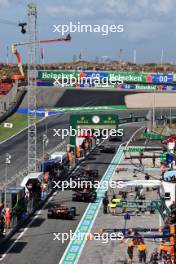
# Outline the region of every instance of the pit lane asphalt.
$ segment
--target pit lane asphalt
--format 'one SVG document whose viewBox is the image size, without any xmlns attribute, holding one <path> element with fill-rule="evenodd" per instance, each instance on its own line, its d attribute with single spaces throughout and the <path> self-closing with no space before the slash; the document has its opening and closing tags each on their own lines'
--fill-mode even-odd
<svg viewBox="0 0 176 264">
<path fill-rule="evenodd" d="M 19 240 L 15 244 L 5 257 L 0 263 L 7 264 L 17 263 L 20 264 L 56 264 L 62 256 L 67 245 L 68 241 L 63 244 L 57 240 L 53 241 L 54 237 L 53 233 L 69 233 L 71 229 L 74 232 L 87 206 L 87 203 L 72 202 L 71 198 L 72 196 L 72 191 L 68 190 L 69 191 L 59 192 L 53 198 L 46 206 L 47 207 L 40 211 L 38 217 L 36 217 L 31 225 Z M 76 206 L 77 212 L 76 220 L 69 220 L 47 219 L 47 209 L 59 203 L 70 206 Z M 102 177 L 111 161 L 114 155 L 112 154 L 96 154 L 95 152 L 93 156 L 92 154 L 93 159 L 87 160 L 84 164 L 80 165 L 84 167 L 87 166 L 90 168 L 95 168 L 99 170 L 100 178 Z M 141 125 L 139 124 L 132 124 L 125 127 L 125 136 L 124 141 L 128 140 L 133 132 Z M 5 253 L 12 244 L 17 238 L 24 229 L 21 229 L 10 241 L 5 244 L 1 250 L 1 254 Z M 117 147 L 121 143 L 115 143 Z"/>
<path fill-rule="evenodd" d="M 18 172 L 27 167 L 27 130 L 24 130 L 23 132 L 5 142 L 0 145 L 0 183 L 4 181 L 5 163 L 5 156 L 7 152 L 12 156 L 10 165 L 8 165 L 8 179 L 12 178 Z M 44 148 L 46 152 L 54 148 L 58 144 L 62 142 L 61 137 L 53 137 L 54 134 L 53 129 L 58 129 L 69 128 L 69 114 L 60 115 L 49 117 L 37 124 L 37 156 L 42 155 L 42 147 L 43 133 L 47 134 L 49 141 L 47 148 Z M 115 111 L 120 117 L 129 117 L 129 114 L 133 111 L 127 110 L 122 111 Z M 146 115 L 148 110 L 133 110 L 134 114 L 139 115 Z M 108 111 L 103 113 L 109 113 Z"/>
</svg>

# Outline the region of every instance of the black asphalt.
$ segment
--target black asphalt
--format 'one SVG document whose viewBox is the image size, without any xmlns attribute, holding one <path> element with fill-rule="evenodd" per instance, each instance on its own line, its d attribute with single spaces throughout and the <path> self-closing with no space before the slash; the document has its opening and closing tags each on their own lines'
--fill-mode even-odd
<svg viewBox="0 0 176 264">
<path fill-rule="evenodd" d="M 72 89 L 74 90 L 69 89 L 71 90 L 66 90 L 59 100 L 58 101 L 55 106 L 58 107 L 79 107 L 80 105 L 87 106 L 98 106 L 117 105 L 125 105 L 125 96 L 133 92 L 127 91 L 114 91 L 94 90 L 78 90 Z"/>
</svg>

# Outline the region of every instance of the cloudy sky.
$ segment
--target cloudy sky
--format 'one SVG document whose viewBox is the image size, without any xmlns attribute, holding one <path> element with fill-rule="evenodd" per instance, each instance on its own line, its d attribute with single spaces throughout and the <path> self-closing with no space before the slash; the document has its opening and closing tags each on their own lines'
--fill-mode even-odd
<svg viewBox="0 0 176 264">
<path fill-rule="evenodd" d="M 176 63 L 176 31 L 175 0 L 85 0 L 87 1 L 77 0 L 72 1 L 68 0 L 38 0 L 38 13 L 39 39 L 52 39 L 60 37 L 62 33 L 53 32 L 53 25 L 59 25 L 72 23 L 76 24 L 80 21 L 80 24 L 97 25 L 124 25 L 124 33 L 119 33 L 115 32 L 104 36 L 100 33 L 72 33 L 72 39 L 71 43 L 56 43 L 43 45 L 45 52 L 45 62 L 71 61 L 74 54 L 79 55 L 81 48 L 83 51 L 83 58 L 90 60 L 94 60 L 96 56 L 100 57 L 107 56 L 113 59 L 118 59 L 120 49 L 123 49 L 122 54 L 122 59 L 130 61 L 133 61 L 133 51 L 136 49 L 138 63 L 149 62 L 160 62 L 162 50 L 164 51 L 163 62 L 169 62 Z M 14 42 L 27 40 L 27 34 L 23 36 L 17 26 L 4 23 L 4 19 L 13 22 L 20 22 L 27 21 L 27 5 L 28 1 L 24 0 L 0 0 L 0 31 L 1 35 L 0 48 L 0 61 L 6 61 L 6 48 Z M 24 61 L 26 60 L 27 48 L 20 48 Z M 15 59 L 10 55 L 9 57 L 11 61 Z"/>
</svg>

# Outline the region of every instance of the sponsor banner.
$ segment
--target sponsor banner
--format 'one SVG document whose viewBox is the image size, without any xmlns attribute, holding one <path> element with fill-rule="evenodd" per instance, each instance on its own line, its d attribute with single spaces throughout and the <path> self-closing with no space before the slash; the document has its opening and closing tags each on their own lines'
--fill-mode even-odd
<svg viewBox="0 0 176 264">
<path fill-rule="evenodd" d="M 53 110 L 48 110 L 43 108 L 40 108 L 36 109 L 36 116 L 44 117 L 46 116 L 50 116 L 54 115 L 63 114 L 61 111 L 57 111 L 57 112 Z M 23 114 L 28 114 L 28 109 L 26 108 L 19 108 L 16 113 Z"/>
<path fill-rule="evenodd" d="M 144 90 L 155 90 L 162 91 L 164 90 L 169 91 L 176 90 L 176 85 L 154 85 L 150 84 L 152 85 L 146 84 L 124 84 L 126 83 L 122 84 L 121 83 L 120 88 L 125 89 L 132 89 L 141 90 L 139 89 Z"/>
<path fill-rule="evenodd" d="M 172 86 L 173 85 L 164 85 L 162 89 L 162 90 L 171 91 L 175 91 L 176 89 L 176 85 Z"/>
<path fill-rule="evenodd" d="M 109 73 L 108 72 L 104 72 L 90 71 L 85 71 L 81 73 L 80 72 L 80 76 L 82 73 L 82 77 L 90 78 L 92 80 L 97 80 L 97 79 L 102 81 L 102 79 L 107 80 L 108 80 L 109 76 Z"/>
<path fill-rule="evenodd" d="M 79 73 L 77 72 L 79 71 L 55 71 L 45 70 L 43 71 L 38 71 L 38 78 L 36 79 L 43 80 L 52 80 L 64 78 L 64 77 L 68 78 L 72 79 L 70 78 L 75 77 L 77 78 Z"/>
<path fill-rule="evenodd" d="M 173 83 L 173 75 L 171 74 L 156 74 L 132 73 L 124 73 L 113 72 L 109 73 L 109 80 L 112 81 L 126 82 L 133 83 Z"/>
<path fill-rule="evenodd" d="M 151 74 L 151 81 L 148 82 L 157 83 L 173 83 L 173 74 Z"/>
<path fill-rule="evenodd" d="M 126 86 L 121 88 L 134 89 L 138 89 L 138 87 L 136 87 L 132 86 L 134 83 L 153 84 L 151 87 L 147 87 L 147 88 L 152 89 L 156 89 L 155 84 L 172 84 L 175 78 L 173 74 L 160 74 L 132 73 L 128 73 L 112 72 L 80 71 L 55 71 L 45 70 L 43 71 L 38 71 L 38 81 L 42 82 L 43 81 L 61 81 L 61 79 L 63 83 L 64 77 L 66 80 L 66 78 L 70 80 L 75 79 L 79 81 L 82 79 L 86 78 L 92 82 L 93 81 L 98 80 L 101 82 L 107 83 L 109 82 L 112 87 L 114 87 L 116 82 L 121 82 L 126 84 Z M 82 87 L 90 86 L 89 81 L 87 81 L 84 86 L 84 82 L 82 83 Z M 97 84 L 92 84 L 93 88 Z M 128 86 L 127 87 L 128 82 L 131 86 Z M 141 88 L 139 86 L 139 90 L 144 88 Z"/>
<path fill-rule="evenodd" d="M 142 74 L 126 73 L 110 72 L 109 75 L 109 81 L 114 82 L 112 81 L 117 82 L 133 82 L 131 83 L 137 82 L 141 83 L 146 82 L 146 74 Z"/>
<path fill-rule="evenodd" d="M 143 90 L 141 89 L 148 90 L 157 90 L 158 88 L 158 86 L 156 85 L 140 84 L 130 84 L 122 83 L 124 84 L 120 84 L 119 87 L 119 88 L 126 89 L 139 89 Z"/>
</svg>

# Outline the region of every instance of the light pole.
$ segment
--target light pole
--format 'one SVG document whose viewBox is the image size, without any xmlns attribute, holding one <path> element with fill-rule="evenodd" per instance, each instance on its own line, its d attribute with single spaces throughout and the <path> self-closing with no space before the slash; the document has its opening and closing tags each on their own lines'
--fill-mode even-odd
<svg viewBox="0 0 176 264">
<path fill-rule="evenodd" d="M 6 153 L 5 164 L 5 184 L 4 199 L 4 208 L 6 211 L 7 201 L 7 178 L 8 174 L 7 176 L 8 172 L 8 169 L 7 171 L 8 166 L 11 162 L 11 155 L 8 153 Z"/>
<path fill-rule="evenodd" d="M 45 152 L 45 148 L 47 145 L 49 140 L 48 139 L 47 135 L 45 134 L 43 134 L 43 154 L 42 152 L 43 157 L 42 170 L 43 173 L 42 178 L 42 192 L 41 197 L 44 198 L 44 191 L 43 187 L 44 181 L 44 166 Z"/>
<path fill-rule="evenodd" d="M 43 134 L 43 159 L 44 161 L 45 150 L 45 146 L 47 146 L 49 140 L 48 139 L 47 135 L 45 134 Z"/>
<path fill-rule="evenodd" d="M 152 117 L 153 123 L 153 130 L 155 127 L 155 123 L 156 125 L 155 120 L 155 113 L 156 103 L 155 92 L 155 88 L 153 91 L 153 119 Z"/>
</svg>

